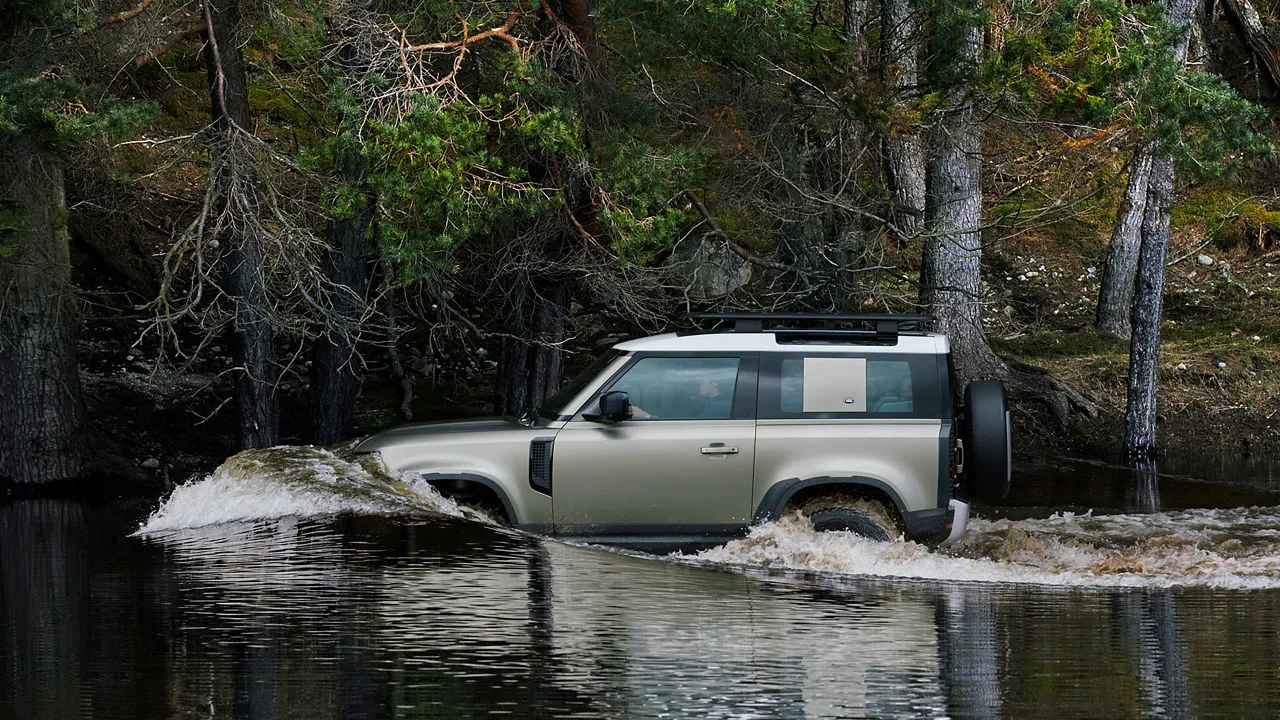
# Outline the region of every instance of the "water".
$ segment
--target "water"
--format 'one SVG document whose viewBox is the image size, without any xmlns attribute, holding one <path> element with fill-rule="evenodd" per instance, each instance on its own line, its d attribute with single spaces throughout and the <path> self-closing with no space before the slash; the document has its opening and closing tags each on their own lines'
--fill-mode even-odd
<svg viewBox="0 0 1280 720">
<path fill-rule="evenodd" d="M 181 488 L 159 512 L 137 504 L 91 506 L 48 499 L 0 507 L 0 718 L 120 718 L 197 717 L 297 718 L 644 717 L 703 718 L 1275 717 L 1280 698 L 1280 510 L 1266 507 L 1171 510 L 1153 514 L 1068 512 L 1036 519 L 1004 511 L 978 523 L 963 545 L 943 554 L 904 542 L 876 544 L 837 534 L 819 536 L 792 517 L 723 548 L 691 556 L 659 559 L 536 538 L 477 522 L 427 488 L 314 450 L 241 457 L 206 480 Z"/>
</svg>

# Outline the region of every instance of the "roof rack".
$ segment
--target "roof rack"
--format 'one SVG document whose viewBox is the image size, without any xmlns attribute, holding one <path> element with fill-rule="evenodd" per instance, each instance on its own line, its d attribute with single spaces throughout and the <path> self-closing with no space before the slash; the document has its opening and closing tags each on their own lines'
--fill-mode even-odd
<svg viewBox="0 0 1280 720">
<path fill-rule="evenodd" d="M 874 338 L 878 340 L 895 339 L 901 331 L 921 330 L 925 324 L 933 321 L 932 316 L 915 314 L 858 314 L 735 312 L 712 313 L 690 313 L 690 320 L 734 321 L 732 332 L 749 333 L 769 332 L 788 335 L 843 336 L 851 338 Z M 849 324 L 853 323 L 870 325 L 875 329 L 844 329 L 824 327 L 836 323 Z M 788 323 L 802 327 L 766 328 L 765 323 Z"/>
</svg>

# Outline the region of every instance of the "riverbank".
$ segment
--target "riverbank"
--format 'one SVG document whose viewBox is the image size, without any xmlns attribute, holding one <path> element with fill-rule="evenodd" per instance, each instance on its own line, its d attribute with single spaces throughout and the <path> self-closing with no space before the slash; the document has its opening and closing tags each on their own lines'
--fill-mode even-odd
<svg viewBox="0 0 1280 720">
<path fill-rule="evenodd" d="M 1160 363 L 1158 438 L 1161 466 L 1182 474 L 1229 481 L 1247 477 L 1276 477 L 1280 445 L 1280 264 L 1279 225 L 1267 225 L 1267 213 L 1245 189 L 1232 195 L 1213 188 L 1189 189 L 1177 212 L 1166 280 Z M 988 279 L 992 299 L 984 318 L 988 336 L 997 352 L 1007 360 L 1040 368 L 1076 388 L 1099 407 L 1097 418 L 1076 417 L 1063 428 L 1038 407 L 1015 407 L 1024 451 L 1119 460 L 1123 436 L 1129 346 L 1127 340 L 1094 331 L 1092 326 L 1105 252 L 1105 214 L 1071 233 L 1044 233 L 1004 241 L 994 248 Z"/>
<path fill-rule="evenodd" d="M 1224 196 L 1217 190 L 1191 190 L 1179 210 L 1167 281 L 1160 380 L 1159 452 L 1161 472 L 1216 481 L 1277 483 L 1280 472 L 1280 352 L 1280 257 L 1248 196 Z M 40 494 L 160 495 L 175 484 L 208 473 L 235 451 L 230 344 L 214 342 L 181 367 L 157 363 L 154 337 L 138 338 L 146 314 L 137 308 L 145 301 L 87 252 L 76 255 L 78 284 L 86 301 L 79 361 L 94 444 L 94 481 L 61 488 L 39 488 Z M 1046 371 L 1075 388 L 1099 407 L 1097 417 L 1076 416 L 1062 425 L 1040 404 L 1014 403 L 1015 444 L 1026 468 L 1047 458 L 1118 462 L 1124 427 L 1128 343 L 1092 330 L 1092 320 L 1106 244 L 1106 212 L 1074 218 L 1071 226 L 993 240 L 986 249 L 986 329 L 993 346 L 1006 360 Z M 470 347 L 432 354 L 405 343 L 403 363 L 413 390 L 409 403 L 383 352 L 369 352 L 352 432 L 365 435 L 406 421 L 405 407 L 415 421 L 486 415 L 491 397 L 492 365 L 478 340 Z M 300 358 L 289 365 L 280 385 L 282 444 L 300 444 L 306 438 L 308 363 Z M 908 303 L 913 291 L 909 281 L 888 278 L 868 285 L 867 303 Z M 614 329 L 593 322 L 594 330 L 582 333 L 569 361 L 571 371 Z M 913 251 L 906 247 L 894 261 L 910 276 Z"/>
</svg>

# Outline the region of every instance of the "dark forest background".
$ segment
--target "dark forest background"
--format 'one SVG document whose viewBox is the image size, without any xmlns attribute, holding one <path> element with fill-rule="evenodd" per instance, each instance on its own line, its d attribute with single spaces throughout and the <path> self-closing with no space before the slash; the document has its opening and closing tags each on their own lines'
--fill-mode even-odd
<svg viewBox="0 0 1280 720">
<path fill-rule="evenodd" d="M 952 340 L 961 377 L 1003 379 L 1013 395 L 1023 450 L 1145 460 L 1157 454 L 1195 471 L 1209 458 L 1265 458 L 1280 445 L 1280 303 L 1280 174 L 1273 150 L 1280 76 L 1280 25 L 1274 0 L 1172 0 L 1168 4 L 1103 0 L 794 0 L 525 0 L 480 2 L 373 0 L 2 0 L 0 14 L 0 484 L 93 486 L 112 476 L 154 486 L 216 463 L 238 448 L 305 442 L 331 444 L 402 421 L 484 413 L 518 415 L 539 405 L 571 372 L 618 338 L 688 327 L 685 314 L 703 309 L 929 313 Z"/>
</svg>

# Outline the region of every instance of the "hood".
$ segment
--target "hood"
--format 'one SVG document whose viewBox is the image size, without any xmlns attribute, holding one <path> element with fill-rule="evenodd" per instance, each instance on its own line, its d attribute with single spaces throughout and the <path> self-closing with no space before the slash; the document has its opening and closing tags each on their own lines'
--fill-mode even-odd
<svg viewBox="0 0 1280 720">
<path fill-rule="evenodd" d="M 510 418 L 480 418 L 471 420 L 419 423 L 406 425 L 384 431 L 364 439 L 353 448 L 353 452 L 360 453 L 376 451 L 388 445 L 417 440 L 447 439 L 450 435 L 484 433 L 499 433 L 516 431 L 530 432 L 535 429 L 521 424 Z"/>
</svg>

